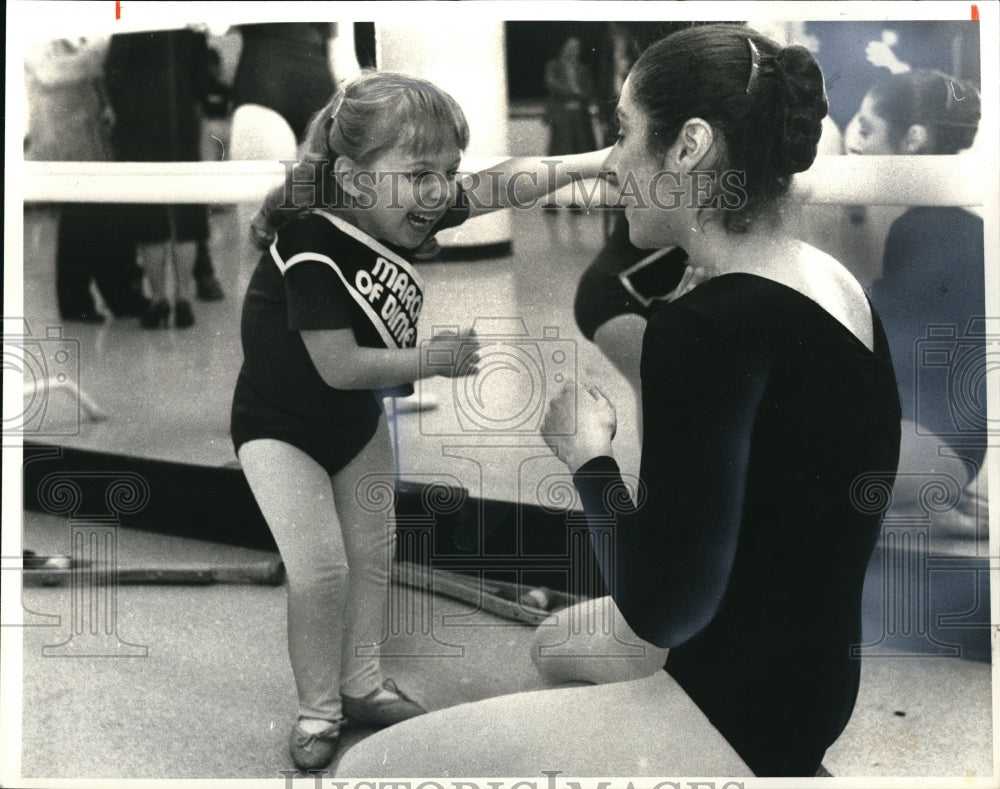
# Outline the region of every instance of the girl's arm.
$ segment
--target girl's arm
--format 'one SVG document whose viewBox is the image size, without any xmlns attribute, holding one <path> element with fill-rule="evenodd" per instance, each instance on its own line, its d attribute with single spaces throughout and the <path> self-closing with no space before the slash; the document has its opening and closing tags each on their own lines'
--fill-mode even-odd
<svg viewBox="0 0 1000 789">
<path fill-rule="evenodd" d="M 464 186 L 470 209 L 470 217 L 506 208 L 531 208 L 538 199 L 574 181 L 597 178 L 602 172 L 602 167 L 612 148 L 602 150 L 558 157 L 515 157 L 499 163 L 479 172 L 466 176 Z"/>
<path fill-rule="evenodd" d="M 300 334 L 316 370 L 327 385 L 339 390 L 372 390 L 392 387 L 437 375 L 445 377 L 455 377 L 476 374 L 479 357 L 479 343 L 473 332 L 434 337 L 421 348 L 396 350 L 362 347 L 358 345 L 351 329 L 301 330 Z"/>
</svg>

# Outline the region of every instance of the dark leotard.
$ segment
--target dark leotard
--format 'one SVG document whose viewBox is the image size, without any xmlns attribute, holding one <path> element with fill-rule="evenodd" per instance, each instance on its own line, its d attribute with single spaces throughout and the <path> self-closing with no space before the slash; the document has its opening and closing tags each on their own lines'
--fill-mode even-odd
<svg viewBox="0 0 1000 789">
<path fill-rule="evenodd" d="M 241 333 L 244 358 L 232 403 L 231 432 L 236 451 L 248 440 L 271 438 L 296 446 L 322 465 L 332 475 L 342 468 L 364 448 L 377 429 L 382 395 L 401 393 L 335 389 L 326 384 L 315 367 L 300 334 L 301 330 L 330 330 L 351 328 L 359 346 L 384 347 L 362 309 L 353 301 L 331 263 L 337 262 L 345 235 L 321 212 L 313 212 L 280 228 L 272 248 L 262 254 L 249 284 L 242 313 Z M 461 224 L 468 217 L 468 206 L 460 189 L 456 203 L 435 226 L 435 231 Z M 395 254 L 411 259 L 414 251 L 390 248 Z"/>
<path fill-rule="evenodd" d="M 864 576 L 899 457 L 900 409 L 887 341 L 876 319 L 874 353 L 814 301 L 780 284 L 751 275 L 731 274 L 708 281 L 650 317 L 644 339 L 642 374 L 644 434 L 639 507 L 605 487 L 622 484 L 616 463 L 609 456 L 590 460 L 574 476 L 593 532 L 598 530 L 611 502 L 618 510 L 613 555 L 598 554 L 615 603 L 640 637 L 671 650 L 665 667 L 757 775 L 813 776 L 826 749 L 846 726 L 856 699 L 861 667 L 850 651 L 861 639 L 861 598 Z"/>
</svg>

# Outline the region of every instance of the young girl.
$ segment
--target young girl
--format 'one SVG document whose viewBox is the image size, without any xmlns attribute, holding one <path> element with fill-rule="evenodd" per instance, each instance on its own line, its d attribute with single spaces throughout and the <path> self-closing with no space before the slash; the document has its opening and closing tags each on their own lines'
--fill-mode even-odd
<svg viewBox="0 0 1000 789">
<path fill-rule="evenodd" d="M 302 158 L 282 187 L 270 193 L 253 226 L 258 240 L 271 241 L 249 282 L 242 320 L 243 361 L 232 408 L 232 436 L 242 467 L 278 546 L 288 574 L 288 647 L 299 696 L 299 718 L 291 731 L 290 754 L 301 769 L 323 768 L 332 759 L 343 718 L 373 725 L 388 725 L 424 713 L 424 709 L 381 675 L 377 647 L 385 631 L 389 571 L 394 552 L 394 525 L 362 507 L 355 493 L 364 475 L 393 472 L 393 462 L 381 397 L 427 375 L 458 376 L 476 373 L 476 342 L 471 333 L 430 339 L 422 358 L 416 344 L 416 324 L 423 298 L 420 276 L 409 262 L 434 233 L 476 214 L 529 201 L 568 182 L 571 173 L 583 178 L 597 174 L 604 152 L 566 157 L 553 173 L 541 160 L 512 159 L 461 187 L 456 176 L 469 133 L 465 117 L 455 100 L 429 83 L 403 75 L 368 72 L 347 85 L 309 124 Z"/>
</svg>

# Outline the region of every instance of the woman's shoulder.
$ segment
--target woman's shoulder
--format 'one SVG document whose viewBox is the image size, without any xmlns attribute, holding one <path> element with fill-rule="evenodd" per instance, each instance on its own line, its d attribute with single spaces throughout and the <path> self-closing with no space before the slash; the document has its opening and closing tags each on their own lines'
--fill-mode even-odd
<svg viewBox="0 0 1000 789">
<path fill-rule="evenodd" d="M 786 336 L 791 326 L 813 325 L 818 329 L 828 321 L 816 308 L 837 319 L 864 342 L 870 343 L 870 311 L 866 295 L 861 285 L 839 261 L 821 250 L 803 243 L 790 248 L 786 257 L 769 265 L 739 267 L 706 281 L 672 304 L 673 309 L 660 320 L 679 321 L 709 327 L 742 343 L 743 339 Z"/>
<path fill-rule="evenodd" d="M 647 335 L 652 337 L 685 335 L 698 341 L 710 339 L 720 340 L 728 336 L 739 336 L 751 322 L 772 311 L 781 300 L 781 293 L 775 291 L 772 283 L 755 276 L 734 273 L 716 276 L 702 283 L 679 298 L 666 304 L 651 314 L 647 322 Z"/>
<path fill-rule="evenodd" d="M 780 276 L 778 280 L 819 308 L 825 315 L 818 314 L 816 319 L 824 321 L 829 317 L 833 318 L 868 348 L 872 349 L 874 341 L 872 313 L 868 298 L 862 285 L 844 265 L 830 254 L 803 242 L 797 242 L 784 279 Z"/>
</svg>

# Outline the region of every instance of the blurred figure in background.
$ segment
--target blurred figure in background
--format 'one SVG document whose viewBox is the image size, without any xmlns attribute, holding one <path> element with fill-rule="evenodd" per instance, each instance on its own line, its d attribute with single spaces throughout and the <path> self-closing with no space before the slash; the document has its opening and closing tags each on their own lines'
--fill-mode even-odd
<svg viewBox="0 0 1000 789">
<path fill-rule="evenodd" d="M 232 111 L 232 87 L 224 80 L 222 60 L 219 51 L 210 45 L 206 52 L 206 72 L 202 101 L 203 119 L 207 122 L 225 122 L 227 130 Z M 218 301 L 224 299 L 224 293 L 220 282 L 215 272 L 207 239 L 197 242 L 195 260 L 193 270 L 196 286 L 196 294 L 199 299 L 205 301 Z M 214 150 L 209 153 L 203 152 L 203 158 L 213 161 L 216 157 Z M 207 127 L 207 131 L 211 132 L 211 127 Z"/>
<path fill-rule="evenodd" d="M 962 486 L 971 483 L 984 464 L 986 438 L 985 388 L 986 384 L 984 230 L 983 219 L 967 209 L 951 206 L 920 206 L 910 208 L 892 223 L 885 244 L 881 276 L 872 284 L 871 299 L 885 323 L 899 387 L 903 418 L 900 470 L 919 474 L 947 470 Z M 980 98 L 976 87 L 939 71 L 919 69 L 891 74 L 872 87 L 845 131 L 845 145 L 848 155 L 952 155 L 972 147 L 980 121 Z M 926 477 L 899 475 L 894 496 L 899 505 L 917 501 Z M 969 535 L 969 509 L 978 506 L 974 490 L 960 500 L 954 528 Z M 921 348 L 929 344 L 948 354 L 946 367 L 931 367 L 922 359 Z M 965 459 L 962 464 L 942 459 L 953 454 Z"/>
<path fill-rule="evenodd" d="M 244 25 L 238 28 L 242 39 L 242 48 L 233 87 L 234 106 L 232 140 L 233 159 L 269 160 L 292 159 L 312 115 L 324 105 L 335 89 L 329 54 L 329 41 L 333 27 L 330 23 L 276 23 Z"/>
<path fill-rule="evenodd" d="M 546 64 L 544 77 L 548 98 L 545 114 L 545 120 L 550 130 L 548 150 L 549 155 L 587 152 L 597 148 L 591 117 L 591 106 L 594 100 L 594 86 L 590 68 L 580 59 L 581 45 L 578 38 L 571 36 L 565 40 L 560 49 L 558 57 L 551 60 Z"/>
<path fill-rule="evenodd" d="M 302 142 L 308 122 L 316 112 L 324 106 L 335 89 L 334 60 L 338 53 L 333 42 L 339 36 L 336 24 L 325 23 L 283 23 L 243 25 L 238 28 L 243 43 L 233 85 L 234 112 L 233 119 L 233 158 L 274 160 L 294 157 L 298 144 Z M 353 72 L 341 76 L 353 77 Z"/>
<path fill-rule="evenodd" d="M 200 161 L 201 150 L 201 106 L 208 74 L 207 43 L 204 33 L 185 29 L 113 35 L 104 69 L 108 93 L 115 114 L 114 145 L 117 158 L 122 161 Z M 139 204 L 126 208 L 126 225 L 138 247 L 153 301 L 140 320 L 145 328 L 167 327 L 172 313 L 174 327 L 183 328 L 193 325 L 194 267 L 197 243 L 207 241 L 209 231 L 206 205 Z"/>
<path fill-rule="evenodd" d="M 28 128 L 24 158 L 37 161 L 106 161 L 112 159 L 110 132 L 113 116 L 104 94 L 103 71 L 108 38 L 82 38 L 49 41 L 31 48 L 25 56 L 26 91 L 28 98 Z M 57 207 L 58 225 L 55 260 L 57 305 L 61 319 L 101 324 L 106 318 L 97 308 L 89 286 L 93 280 L 106 307 L 116 316 L 134 316 L 144 312 L 149 303 L 142 294 L 142 274 L 135 262 L 135 247 L 124 233 L 117 206 L 89 203 L 68 203 Z"/>
</svg>

